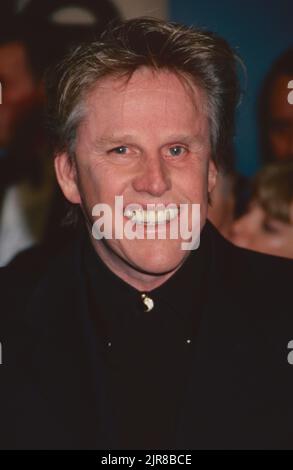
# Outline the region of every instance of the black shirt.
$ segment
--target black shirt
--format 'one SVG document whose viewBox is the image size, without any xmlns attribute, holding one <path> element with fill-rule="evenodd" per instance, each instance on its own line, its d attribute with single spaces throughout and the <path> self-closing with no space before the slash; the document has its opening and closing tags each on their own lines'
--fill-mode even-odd
<svg viewBox="0 0 293 470">
<path fill-rule="evenodd" d="M 92 338 L 104 363 L 106 385 L 110 405 L 118 435 L 117 440 L 122 448 L 137 449 L 171 449 L 174 445 L 176 424 L 180 410 L 185 382 L 188 378 L 189 360 L 194 343 L 195 332 L 200 319 L 201 304 L 206 295 L 204 281 L 208 268 L 209 252 L 208 229 L 204 228 L 201 239 L 203 240 L 198 250 L 193 250 L 178 271 L 161 286 L 149 292 L 141 293 L 111 272 L 98 256 L 89 240 L 85 241 L 84 259 L 89 301 L 90 319 L 95 328 L 88 328 L 96 333 Z M 153 302 L 153 307 L 148 312 L 143 301 L 143 295 L 147 295 Z"/>
<path fill-rule="evenodd" d="M 3 364 L 0 368 L 1 381 L 0 394 L 0 449 L 117 449 L 141 447 L 145 449 L 165 447 L 175 449 L 292 449 L 293 408 L 292 404 L 293 372 L 288 344 L 292 339 L 292 262 L 238 248 L 226 241 L 207 221 L 201 235 L 201 245 L 198 251 L 192 252 L 182 267 L 164 284 L 148 294 L 154 298 L 155 307 L 149 313 L 141 309 L 141 295 L 106 268 L 89 245 L 90 259 L 85 259 L 85 242 L 80 237 L 46 267 L 41 260 L 32 270 L 32 261 L 26 257 L 24 264 L 18 262 L 0 270 L 1 302 L 0 331 L 3 348 Z M 138 316 L 146 322 L 132 321 Z M 188 380 L 185 388 L 181 380 Z M 176 431 L 172 424 L 178 421 Z M 113 346 L 106 347 L 110 339 Z"/>
</svg>

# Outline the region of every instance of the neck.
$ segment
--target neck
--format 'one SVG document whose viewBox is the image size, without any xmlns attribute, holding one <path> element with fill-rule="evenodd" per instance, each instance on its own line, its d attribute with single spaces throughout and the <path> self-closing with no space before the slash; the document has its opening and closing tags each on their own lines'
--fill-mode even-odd
<svg viewBox="0 0 293 470">
<path fill-rule="evenodd" d="M 94 241 L 91 236 L 91 242 L 96 252 L 104 263 L 111 271 L 125 282 L 141 292 L 148 292 L 158 287 L 163 284 L 180 268 L 181 264 L 171 271 L 166 273 L 156 274 L 147 273 L 134 268 L 108 247 L 102 240 L 98 241 Z"/>
</svg>

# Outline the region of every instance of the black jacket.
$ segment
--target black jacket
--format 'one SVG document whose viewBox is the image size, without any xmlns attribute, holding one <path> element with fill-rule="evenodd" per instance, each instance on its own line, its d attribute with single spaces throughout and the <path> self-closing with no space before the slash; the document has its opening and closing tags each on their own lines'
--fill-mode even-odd
<svg viewBox="0 0 293 470">
<path fill-rule="evenodd" d="M 175 449 L 293 449 L 293 367 L 288 360 L 288 342 L 293 339 L 293 319 L 292 296 L 293 265 L 291 261 L 255 253 L 235 247 L 220 236 L 211 224 L 207 223 L 205 232 L 210 241 L 209 255 L 211 263 L 206 282 L 208 288 L 194 347 L 189 379 L 181 406 Z M 80 287 L 84 277 L 78 256 L 80 243 L 79 237 L 54 259 L 45 260 L 38 251 L 0 270 L 1 305 L 0 324 L 0 338 L 2 349 L 0 404 L 1 417 L 0 430 L 0 449 L 107 449 L 120 448 L 115 436 L 107 394 L 103 387 L 103 369 L 98 357 L 92 358 L 89 350 L 87 333 L 83 319 L 85 297 Z"/>
</svg>

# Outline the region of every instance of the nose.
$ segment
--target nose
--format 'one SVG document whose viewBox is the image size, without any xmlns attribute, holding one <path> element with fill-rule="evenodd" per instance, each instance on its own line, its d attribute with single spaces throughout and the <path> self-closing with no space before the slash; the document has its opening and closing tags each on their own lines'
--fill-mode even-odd
<svg viewBox="0 0 293 470">
<path fill-rule="evenodd" d="M 171 189 L 171 182 L 170 175 L 165 163 L 157 156 L 150 158 L 146 158 L 143 164 L 143 167 L 138 175 L 137 174 L 132 183 L 134 188 L 138 192 L 145 192 L 153 196 L 160 197 L 167 191 Z"/>
</svg>

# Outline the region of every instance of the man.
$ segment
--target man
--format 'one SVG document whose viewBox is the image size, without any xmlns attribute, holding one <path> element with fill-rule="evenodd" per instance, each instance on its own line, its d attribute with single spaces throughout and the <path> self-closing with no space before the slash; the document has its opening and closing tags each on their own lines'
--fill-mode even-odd
<svg viewBox="0 0 293 470">
<path fill-rule="evenodd" d="M 206 219 L 209 195 L 216 183 L 217 168 L 221 166 L 233 134 L 234 111 L 238 96 L 234 54 L 225 41 L 209 33 L 153 19 L 129 20 L 108 30 L 100 41 L 77 49 L 63 61 L 48 80 L 48 106 L 54 147 L 56 176 L 63 192 L 76 211 L 77 231 L 76 241 L 60 256 L 45 265 L 40 259 L 32 267 L 15 262 L 1 272 L 2 332 L 3 363 L 2 368 L 2 448 L 65 449 L 186 449 L 229 448 L 292 448 L 292 367 L 288 361 L 288 343 L 293 335 L 290 291 L 292 263 L 240 249 L 225 241 Z M 174 236 L 176 224 L 186 228 Z M 196 250 L 199 232 L 201 240 Z"/>
</svg>

